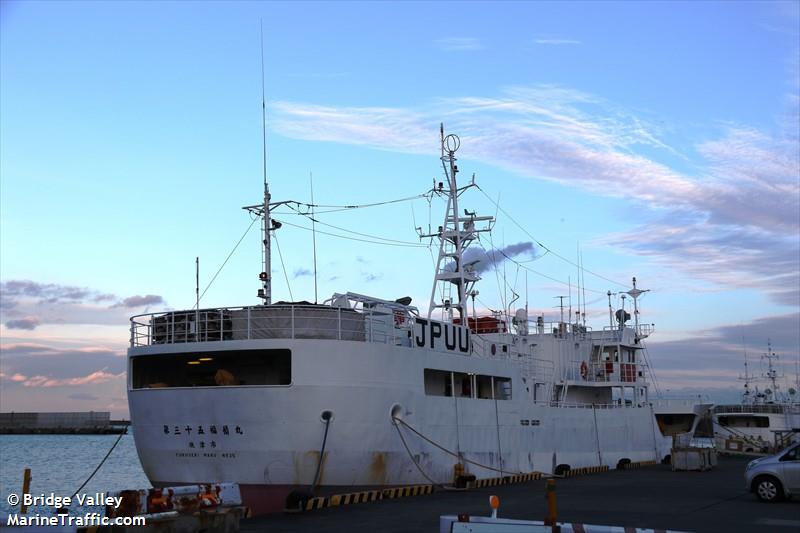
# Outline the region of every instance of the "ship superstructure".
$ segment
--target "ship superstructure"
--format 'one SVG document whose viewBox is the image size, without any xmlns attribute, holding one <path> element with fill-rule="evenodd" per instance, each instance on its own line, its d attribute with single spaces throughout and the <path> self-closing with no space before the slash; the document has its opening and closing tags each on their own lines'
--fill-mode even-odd
<svg viewBox="0 0 800 533">
<path fill-rule="evenodd" d="M 762 453 L 780 450 L 800 437 L 800 399 L 795 388 L 790 386 L 783 390 L 782 383 L 784 376 L 780 374 L 776 366 L 779 357 L 768 340 L 767 351 L 761 355 L 761 363 L 765 367 L 762 376 L 754 376 L 750 374 L 747 354 L 745 353 L 745 374 L 741 378 L 744 383 L 741 404 L 716 404 L 711 411 L 716 448 L 733 452 Z M 758 382 L 767 384 L 759 389 Z"/>
<path fill-rule="evenodd" d="M 458 187 L 456 157 L 459 138 L 441 133 L 445 180 L 431 191 L 446 197 L 448 204 L 441 227 L 425 236 L 439 240 L 439 255 L 429 307 L 423 314 L 408 298 L 384 299 L 351 292 L 336 293 L 321 304 L 271 302 L 269 236 L 280 224 L 270 218 L 271 198 L 265 181 L 263 204 L 246 208 L 264 218 L 262 241 L 265 247 L 259 305 L 151 313 L 132 317 L 129 356 L 129 404 L 137 449 L 146 475 L 156 487 L 217 481 L 240 483 L 245 502 L 258 513 L 282 509 L 290 492 L 298 489 L 318 491 L 333 487 L 378 487 L 422 483 L 451 484 L 456 474 L 481 478 L 528 472 L 562 473 L 570 468 L 605 465 L 613 468 L 627 461 L 662 460 L 670 446 L 650 401 L 643 342 L 653 327 L 639 322 L 636 281 L 629 294 L 634 300 L 635 323 L 629 326 L 630 315 L 621 308 L 609 325 L 594 331 L 578 318 L 549 323 L 520 309 L 513 314 L 469 315 L 468 299 L 480 277 L 474 265 L 464 261 L 464 253 L 477 234 L 491 228 L 493 217 L 477 215 L 459 205 L 460 196 L 470 185 Z"/>
</svg>

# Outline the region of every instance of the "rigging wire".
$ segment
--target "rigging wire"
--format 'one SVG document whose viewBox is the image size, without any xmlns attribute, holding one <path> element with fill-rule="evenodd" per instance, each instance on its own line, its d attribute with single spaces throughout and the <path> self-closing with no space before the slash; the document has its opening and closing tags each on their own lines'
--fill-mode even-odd
<svg viewBox="0 0 800 533">
<path fill-rule="evenodd" d="M 215 280 L 227 263 L 238 247 L 244 239 L 251 229 L 256 221 L 259 220 L 259 217 L 254 217 L 248 227 L 216 272 L 203 291 L 200 296 L 197 300 L 198 302 L 195 306 L 196 308 L 199 304 L 199 302 L 206 293 Z"/>
<path fill-rule="evenodd" d="M 539 246 L 566 262 L 573 266 L 580 268 L 576 263 L 552 250 L 537 239 L 532 235 L 507 212 L 484 191 L 479 185 L 475 184 L 478 190 L 491 202 L 495 204 L 496 208 L 506 216 L 520 229 Z M 612 283 L 621 287 L 628 288 L 628 286 L 619 282 L 592 271 L 584 268 L 583 270 L 599 278 Z"/>
<path fill-rule="evenodd" d="M 386 242 L 356 238 L 318 230 L 317 233 L 339 238 L 373 244 L 401 247 L 414 248 L 429 248 L 425 244 L 407 243 L 402 241 Z M 283 221 L 281 222 L 283 224 L 308 231 L 311 231 L 311 228 Z M 382 237 L 368 235 L 342 229 L 342 231 L 346 231 L 352 233 L 369 237 L 373 239 L 386 239 Z"/>
<path fill-rule="evenodd" d="M 428 247 L 428 246 L 408 241 L 404 241 L 378 236 L 363 233 L 351 230 L 345 228 L 320 221 L 315 218 L 311 215 L 304 213 L 297 212 L 297 214 L 304 216 L 316 224 L 318 224 L 349 233 L 361 236 L 388 242 L 389 243 L 395 243 L 404 245 L 408 245 L 416 247 Z M 313 225 L 312 230 L 313 232 Z"/>
<path fill-rule="evenodd" d="M 358 209 L 380 206 L 409 201 L 428 197 L 432 192 L 431 190 L 412 196 L 391 200 L 361 204 L 339 205 L 335 205 L 308 203 L 296 201 L 291 201 L 294 205 L 317 209 L 321 208 L 324 211 L 316 211 L 316 214 L 337 212 Z"/>
<path fill-rule="evenodd" d="M 498 249 L 497 252 L 504 256 L 507 260 L 528 271 L 542 277 L 561 284 L 566 286 L 570 285 L 568 283 L 540 272 L 531 268 L 509 256 L 501 250 Z M 604 291 L 601 291 L 589 288 L 585 288 L 586 291 L 592 292 L 603 295 L 608 294 Z"/>
<path fill-rule="evenodd" d="M 281 264 L 287 285 L 288 290 L 291 301 L 294 301 L 294 299 L 285 265 L 282 255 L 279 243 L 277 238 L 277 234 L 273 234 L 273 239 L 275 240 Z"/>
</svg>

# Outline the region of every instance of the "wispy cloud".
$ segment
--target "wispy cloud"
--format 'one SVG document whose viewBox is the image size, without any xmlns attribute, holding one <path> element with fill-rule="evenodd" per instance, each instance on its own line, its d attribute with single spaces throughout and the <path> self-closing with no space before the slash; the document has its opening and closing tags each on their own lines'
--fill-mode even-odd
<svg viewBox="0 0 800 533">
<path fill-rule="evenodd" d="M 361 275 L 362 275 L 362 279 L 366 282 L 372 282 L 381 280 L 384 276 L 381 274 L 370 273 L 366 272 L 362 272 Z"/>
<path fill-rule="evenodd" d="M 34 316 L 29 316 L 20 319 L 16 319 L 10 320 L 5 323 L 5 326 L 10 329 L 30 330 L 34 330 L 40 323 L 39 319 Z"/>
<path fill-rule="evenodd" d="M 434 41 L 434 44 L 444 51 L 468 51 L 479 50 L 484 48 L 478 39 L 469 37 L 446 37 Z"/>
<path fill-rule="evenodd" d="M 700 170 L 689 175 L 660 161 L 682 155 L 663 141 L 657 126 L 602 99 L 580 91 L 556 86 L 510 87 L 498 96 L 468 96 L 438 100 L 418 109 L 323 106 L 282 101 L 274 105 L 277 129 L 286 136 L 369 146 L 380 149 L 414 153 L 435 154 L 439 119 L 445 118 L 451 131 L 458 132 L 462 139 L 461 157 L 479 160 L 528 176 L 573 185 L 598 194 L 626 198 L 663 214 L 663 221 L 608 240 L 609 244 L 665 262 L 688 273 L 733 286 L 744 283 L 766 289 L 778 302 L 798 305 L 795 288 L 800 286 L 797 234 L 800 229 L 800 192 L 797 139 L 777 137 L 742 125 L 728 125 L 720 138 L 698 142 L 696 149 L 702 160 L 693 162 Z M 658 159 L 643 153 L 670 156 Z M 715 271 L 709 264 L 727 266 Z"/>
<path fill-rule="evenodd" d="M 51 283 L 44 283 L 28 280 L 11 280 L 0 283 L 0 319 L 7 329 L 32 330 L 47 324 L 125 324 L 130 310 L 146 309 L 150 306 L 164 304 L 163 296 L 151 294 L 122 297 L 87 287 L 81 287 Z"/>
<path fill-rule="evenodd" d="M 300 277 L 307 277 L 312 275 L 313 273 L 312 271 L 306 268 L 300 267 L 301 268 L 296 268 L 293 272 L 293 276 L 292 274 L 293 279 L 296 279 Z"/>
<path fill-rule="evenodd" d="M 14 343 L 4 345 L 0 354 L 3 371 L 0 375 L 5 387 L 16 385 L 27 387 L 54 387 L 91 385 L 124 378 L 125 374 L 125 357 L 116 352 L 100 348 L 68 349 L 61 349 L 35 343 Z"/>
<path fill-rule="evenodd" d="M 693 386 L 720 388 L 737 386 L 738 377 L 744 373 L 744 356 L 745 350 L 749 353 L 750 369 L 758 378 L 762 372 L 759 355 L 765 351 L 768 336 L 772 342 L 774 350 L 782 357 L 778 362 L 780 373 L 793 375 L 794 359 L 800 338 L 797 326 L 800 321 L 800 313 L 772 316 L 739 325 L 728 325 L 708 330 L 694 332 L 689 338 L 676 341 L 660 342 L 654 341 L 649 343 L 648 350 L 657 377 L 662 387 Z"/>
<path fill-rule="evenodd" d="M 134 308 L 145 307 L 152 305 L 163 304 L 164 300 L 160 295 L 137 295 L 128 297 L 113 305 L 112 307 Z"/>
<path fill-rule="evenodd" d="M 551 39 L 542 38 L 540 39 L 535 39 L 534 43 L 541 45 L 578 45 L 583 43 L 579 40 L 569 39 L 557 39 L 549 38 Z"/>
</svg>

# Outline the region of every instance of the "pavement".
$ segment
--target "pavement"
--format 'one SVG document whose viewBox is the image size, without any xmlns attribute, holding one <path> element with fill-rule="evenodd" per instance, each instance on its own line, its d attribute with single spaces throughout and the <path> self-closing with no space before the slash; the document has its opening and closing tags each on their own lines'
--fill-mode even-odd
<svg viewBox="0 0 800 533">
<path fill-rule="evenodd" d="M 800 532 L 800 498 L 769 504 L 763 503 L 745 489 L 743 472 L 750 458 L 721 456 L 717 468 L 703 472 L 672 472 L 668 465 L 659 465 L 624 471 L 613 470 L 609 472 L 555 480 L 559 522 L 665 529 L 706 533 L 725 532 Z M 490 514 L 488 499 L 492 493 L 500 497 L 499 517 L 543 521 L 546 511 L 545 480 L 459 492 L 438 491 L 431 495 L 412 497 L 323 509 L 299 514 L 277 514 L 242 520 L 241 532 L 375 532 L 439 531 L 439 516 L 463 513 L 486 516 Z"/>
</svg>

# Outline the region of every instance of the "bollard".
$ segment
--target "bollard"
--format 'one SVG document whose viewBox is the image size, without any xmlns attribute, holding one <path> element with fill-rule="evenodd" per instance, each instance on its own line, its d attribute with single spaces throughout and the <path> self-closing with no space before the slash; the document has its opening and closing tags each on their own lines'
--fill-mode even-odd
<svg viewBox="0 0 800 533">
<path fill-rule="evenodd" d="M 548 479 L 546 483 L 546 494 L 545 494 L 547 501 L 547 515 L 544 522 L 545 525 L 554 526 L 556 525 L 557 516 L 556 495 L 555 491 L 556 489 L 554 479 Z"/>
<path fill-rule="evenodd" d="M 26 468 L 24 471 L 23 483 L 22 492 L 22 497 L 21 499 L 23 503 L 20 504 L 20 514 L 26 514 L 27 510 L 27 506 L 24 502 L 24 495 L 28 494 L 30 490 L 31 474 L 30 468 Z"/>
</svg>

